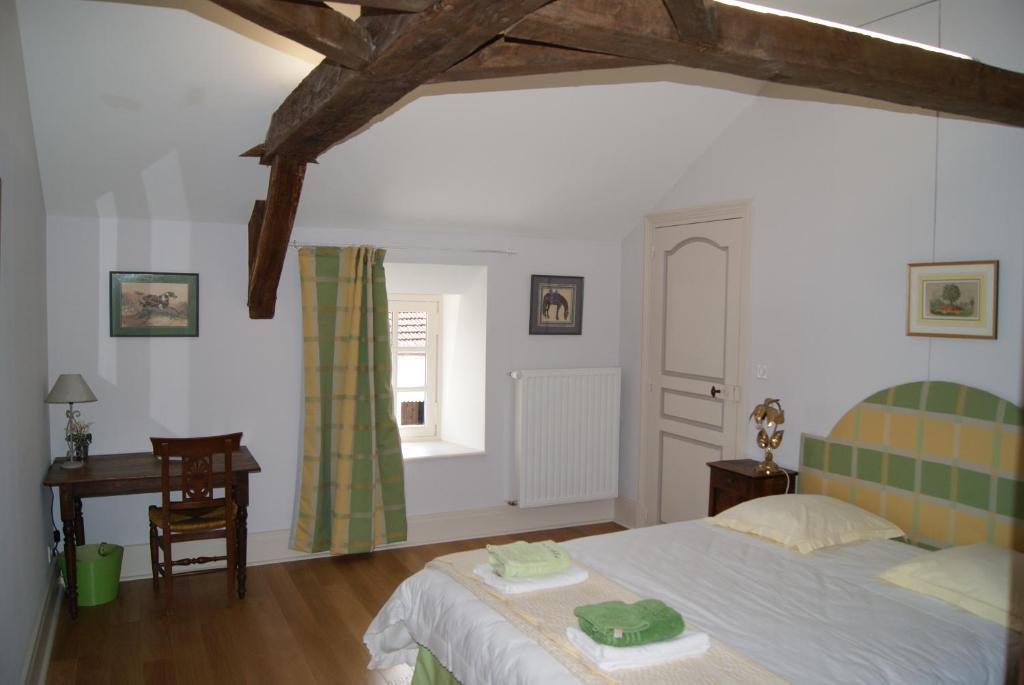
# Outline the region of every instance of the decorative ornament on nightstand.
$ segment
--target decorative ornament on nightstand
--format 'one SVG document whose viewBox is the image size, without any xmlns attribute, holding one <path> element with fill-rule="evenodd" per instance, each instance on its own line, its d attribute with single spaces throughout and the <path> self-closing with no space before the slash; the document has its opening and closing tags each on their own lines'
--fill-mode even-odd
<svg viewBox="0 0 1024 685">
<path fill-rule="evenodd" d="M 779 473 L 783 470 L 773 461 L 773 450 L 777 449 L 782 443 L 784 431 L 778 428 L 785 420 L 785 415 L 779 399 L 766 398 L 763 402 L 755 407 L 750 416 L 759 430 L 755 439 L 758 447 L 764 450 L 764 457 L 757 467 L 758 473 L 768 475 Z"/>
<path fill-rule="evenodd" d="M 82 376 L 78 374 L 61 374 L 45 399 L 46 403 L 57 404 L 68 403 L 69 407 L 65 414 L 68 420 L 65 430 L 65 438 L 67 445 L 67 460 L 60 465 L 66 469 L 73 469 L 82 467 L 87 456 L 92 437 L 88 427 L 92 424 L 79 420 L 80 411 L 74 409 L 74 403 L 93 402 L 97 399 Z"/>
</svg>

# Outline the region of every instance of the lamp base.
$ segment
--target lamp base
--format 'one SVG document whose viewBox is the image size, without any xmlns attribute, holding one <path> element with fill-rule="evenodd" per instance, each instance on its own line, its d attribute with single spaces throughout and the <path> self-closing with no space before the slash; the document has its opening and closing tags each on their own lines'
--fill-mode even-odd
<svg viewBox="0 0 1024 685">
<path fill-rule="evenodd" d="M 72 470 L 81 468 L 85 465 L 83 461 L 73 460 L 69 460 L 60 463 L 60 467 L 64 469 Z"/>
<path fill-rule="evenodd" d="M 766 451 L 763 461 L 758 464 L 756 468 L 758 475 L 774 475 L 783 472 L 781 467 L 780 467 L 774 462 L 772 452 L 766 450 Z"/>
</svg>

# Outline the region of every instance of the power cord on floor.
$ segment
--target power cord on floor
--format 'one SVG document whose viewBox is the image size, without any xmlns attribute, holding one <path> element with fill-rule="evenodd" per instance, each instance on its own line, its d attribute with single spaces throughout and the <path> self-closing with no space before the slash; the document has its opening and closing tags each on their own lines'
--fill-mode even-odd
<svg viewBox="0 0 1024 685">
<path fill-rule="evenodd" d="M 58 528 L 56 525 L 53 513 L 54 503 L 54 494 L 52 488 L 48 488 L 50 495 L 50 508 L 49 506 L 52 530 L 52 542 L 50 546 L 51 558 L 55 558 L 57 556 L 60 539 L 60 533 Z"/>
</svg>

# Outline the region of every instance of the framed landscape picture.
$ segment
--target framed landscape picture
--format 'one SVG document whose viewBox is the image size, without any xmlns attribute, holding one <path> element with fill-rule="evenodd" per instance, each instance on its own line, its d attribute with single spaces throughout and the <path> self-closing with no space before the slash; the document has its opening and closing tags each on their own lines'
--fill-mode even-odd
<svg viewBox="0 0 1024 685">
<path fill-rule="evenodd" d="M 998 261 L 965 261 L 909 264 L 908 271 L 907 335 L 960 338 L 996 339 L 997 333 L 998 281 Z"/>
<path fill-rule="evenodd" d="M 580 335 L 582 330 L 583 294 L 583 277 L 538 275 L 533 275 L 531 279 L 530 298 L 530 317 L 529 334 L 534 335 Z"/>
<path fill-rule="evenodd" d="M 198 337 L 198 273 L 121 272 L 110 272 L 110 336 L 115 337 Z"/>
</svg>

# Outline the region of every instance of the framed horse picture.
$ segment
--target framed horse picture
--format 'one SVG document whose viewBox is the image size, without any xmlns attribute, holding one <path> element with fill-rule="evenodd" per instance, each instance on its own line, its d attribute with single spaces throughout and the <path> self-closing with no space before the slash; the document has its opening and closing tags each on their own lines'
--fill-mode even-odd
<svg viewBox="0 0 1024 685">
<path fill-rule="evenodd" d="M 110 272 L 110 336 L 115 337 L 198 337 L 198 273 L 121 272 Z"/>
<path fill-rule="evenodd" d="M 530 293 L 530 315 L 529 334 L 534 335 L 580 335 L 582 331 L 583 293 L 584 277 L 566 276 L 532 275 Z"/>
</svg>

